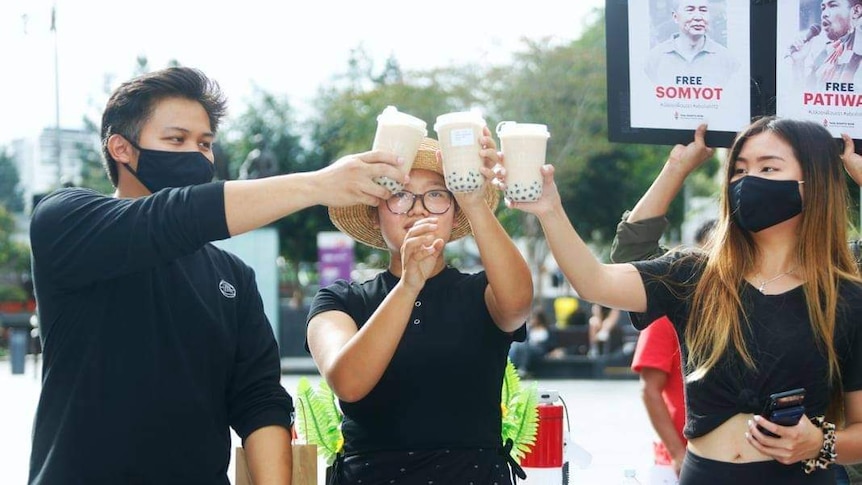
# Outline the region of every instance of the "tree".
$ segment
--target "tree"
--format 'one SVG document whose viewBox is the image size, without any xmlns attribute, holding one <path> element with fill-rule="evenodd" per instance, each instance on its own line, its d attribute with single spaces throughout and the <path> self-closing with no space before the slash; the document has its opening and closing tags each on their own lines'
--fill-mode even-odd
<svg viewBox="0 0 862 485">
<path fill-rule="evenodd" d="M 498 109 L 506 117 L 517 121 L 546 123 L 551 133 L 548 149 L 548 161 L 556 166 L 556 179 L 566 212 L 576 220 L 579 231 L 587 241 L 606 246 L 614 236 L 616 225 L 623 211 L 632 207 L 649 186 L 661 168 L 671 147 L 665 146 L 612 143 L 608 141 L 606 75 L 605 24 L 603 15 L 598 15 L 593 23 L 587 26 L 581 38 L 566 45 L 554 47 L 544 40 L 525 42 L 526 49 L 517 55 L 513 65 L 491 72 L 496 90 L 493 98 L 499 100 Z M 673 227 L 679 227 L 683 219 L 682 202 L 681 197 L 674 203 L 668 216 Z M 516 214 L 507 226 L 514 231 L 530 227 L 524 220 L 524 214 Z"/>
<path fill-rule="evenodd" d="M 89 188 L 106 195 L 113 193 L 114 187 L 109 178 L 103 159 L 102 153 L 94 148 L 92 144 L 78 144 L 76 147 L 81 166 L 80 178 L 82 187 Z M 86 132 L 90 133 L 97 138 L 99 137 L 100 129 L 91 119 L 85 117 L 83 120 Z"/>
<path fill-rule="evenodd" d="M 0 147 L 0 207 L 4 207 L 11 212 L 19 212 L 23 211 L 23 198 L 18 171 L 13 157 L 5 147 Z"/>
<path fill-rule="evenodd" d="M 24 243 L 15 239 L 15 217 L 0 204 L 0 301 L 26 301 L 29 296 L 30 254 L 29 247 Z"/>
<path fill-rule="evenodd" d="M 229 120 L 218 141 L 227 161 L 227 173 L 230 178 L 237 178 L 243 163 L 254 150 L 264 151 L 276 160 L 275 172 L 281 174 L 315 170 L 324 166 L 317 158 L 308 157 L 301 144 L 301 139 L 289 100 L 256 88 L 244 112 L 234 120 Z M 280 238 L 280 252 L 288 259 L 295 261 L 307 261 L 316 260 L 316 234 L 328 218 L 325 207 L 312 207 L 275 222 Z"/>
</svg>

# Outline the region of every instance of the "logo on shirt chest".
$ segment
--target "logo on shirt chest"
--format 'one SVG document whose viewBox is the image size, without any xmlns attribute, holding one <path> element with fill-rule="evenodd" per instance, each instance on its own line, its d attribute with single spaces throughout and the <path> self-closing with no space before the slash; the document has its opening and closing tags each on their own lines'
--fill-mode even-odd
<svg viewBox="0 0 862 485">
<path fill-rule="evenodd" d="M 219 283 L 218 287 L 220 291 L 224 297 L 232 299 L 236 297 L 236 290 L 234 286 L 228 282 L 222 279 Z"/>
</svg>

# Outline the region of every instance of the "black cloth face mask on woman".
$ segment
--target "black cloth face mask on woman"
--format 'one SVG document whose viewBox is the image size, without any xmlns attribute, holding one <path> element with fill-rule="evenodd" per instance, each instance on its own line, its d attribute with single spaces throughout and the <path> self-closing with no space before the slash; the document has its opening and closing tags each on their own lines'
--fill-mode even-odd
<svg viewBox="0 0 862 485">
<path fill-rule="evenodd" d="M 771 227 L 787 220 L 801 213 L 803 206 L 799 186 L 805 181 L 785 180 L 775 180 L 749 175 L 731 183 L 729 187 L 730 203 L 733 219 L 742 229 L 752 232 L 756 232 Z"/>
</svg>

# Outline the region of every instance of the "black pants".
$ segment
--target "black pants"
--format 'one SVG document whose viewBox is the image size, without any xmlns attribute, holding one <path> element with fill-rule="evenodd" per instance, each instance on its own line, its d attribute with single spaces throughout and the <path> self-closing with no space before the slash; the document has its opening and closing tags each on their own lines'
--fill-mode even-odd
<svg viewBox="0 0 862 485">
<path fill-rule="evenodd" d="M 800 463 L 785 465 L 773 460 L 760 462 L 742 463 L 734 463 L 715 461 L 698 456 L 688 450 L 685 457 L 680 474 L 679 485 L 760 485 L 769 484 L 792 485 L 835 485 L 836 479 L 833 470 L 819 470 L 809 475 L 805 474 Z"/>
</svg>

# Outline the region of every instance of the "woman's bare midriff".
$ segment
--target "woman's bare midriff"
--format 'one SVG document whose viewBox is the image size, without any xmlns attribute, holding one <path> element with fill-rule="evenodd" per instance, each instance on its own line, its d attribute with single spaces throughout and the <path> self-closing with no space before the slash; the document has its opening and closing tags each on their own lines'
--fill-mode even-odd
<svg viewBox="0 0 862 485">
<path fill-rule="evenodd" d="M 729 419 L 713 430 L 703 436 L 689 440 L 688 445 L 688 450 L 701 457 L 717 461 L 739 463 L 764 461 L 773 460 L 769 456 L 762 454 L 749 444 L 745 436 L 748 431 L 748 421 L 752 419 L 752 414 L 737 414 Z"/>
</svg>

